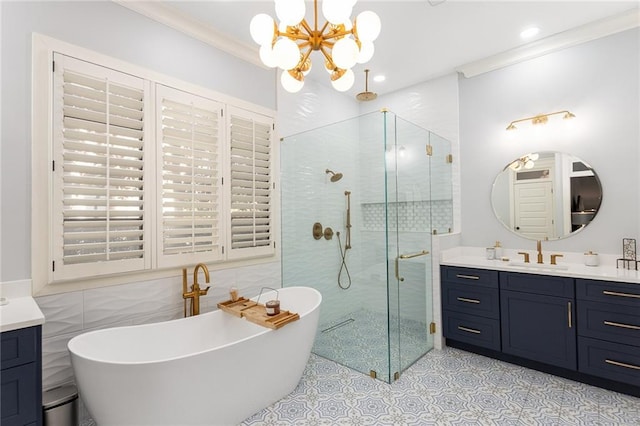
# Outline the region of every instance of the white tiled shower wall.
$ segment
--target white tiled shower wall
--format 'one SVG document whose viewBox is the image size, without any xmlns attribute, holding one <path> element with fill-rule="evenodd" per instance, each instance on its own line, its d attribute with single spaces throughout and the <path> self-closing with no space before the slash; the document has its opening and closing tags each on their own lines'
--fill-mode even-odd
<svg viewBox="0 0 640 426">
<path fill-rule="evenodd" d="M 43 364 L 43 389 L 45 390 L 74 380 L 67 344 L 71 338 L 84 332 L 116 326 L 134 325 L 175 319 L 183 317 L 182 280 L 181 271 L 176 271 L 181 275 L 173 277 L 147 281 L 38 297 L 35 299 L 46 319 L 43 329 L 42 360 Z M 201 311 L 204 313 L 215 309 L 218 302 L 229 299 L 229 287 L 236 286 L 242 296 L 249 297 L 257 295 L 262 287 L 280 288 L 281 284 L 280 261 L 245 267 L 214 271 L 210 271 L 210 291 L 201 300 Z M 193 279 L 193 269 L 189 269 L 189 284 Z M 202 272 L 199 277 L 199 282 L 204 284 L 204 278 Z"/>
</svg>

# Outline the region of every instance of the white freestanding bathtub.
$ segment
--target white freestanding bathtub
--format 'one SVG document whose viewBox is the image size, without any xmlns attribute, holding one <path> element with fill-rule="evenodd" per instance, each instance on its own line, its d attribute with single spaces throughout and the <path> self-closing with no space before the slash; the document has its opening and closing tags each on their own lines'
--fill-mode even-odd
<svg viewBox="0 0 640 426">
<path fill-rule="evenodd" d="M 197 316 L 159 323 L 106 329 L 86 333 L 71 339 L 68 345 L 79 393 L 93 419 L 99 426 L 152 425 L 234 425 L 292 392 L 299 382 L 309 357 L 317 328 L 321 295 L 315 289 L 307 287 L 288 287 L 278 290 L 281 309 L 299 313 L 300 319 L 275 330 L 258 325 L 219 310 Z M 261 302 L 276 298 L 274 291 L 262 295 Z"/>
</svg>

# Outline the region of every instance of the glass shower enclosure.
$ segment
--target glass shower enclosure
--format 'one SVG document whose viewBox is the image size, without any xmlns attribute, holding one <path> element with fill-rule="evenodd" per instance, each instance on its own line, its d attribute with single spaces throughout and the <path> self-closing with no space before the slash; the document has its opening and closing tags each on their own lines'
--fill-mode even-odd
<svg viewBox="0 0 640 426">
<path fill-rule="evenodd" d="M 450 143 L 442 137 L 383 110 L 283 138 L 281 150 L 282 274 L 284 286 L 310 285 L 320 291 L 323 297 L 318 330 L 313 350 L 316 354 L 390 383 L 419 358 L 433 348 L 432 319 L 433 313 L 431 271 L 432 266 L 431 239 L 433 234 L 447 232 L 452 228 L 452 207 Z"/>
</svg>

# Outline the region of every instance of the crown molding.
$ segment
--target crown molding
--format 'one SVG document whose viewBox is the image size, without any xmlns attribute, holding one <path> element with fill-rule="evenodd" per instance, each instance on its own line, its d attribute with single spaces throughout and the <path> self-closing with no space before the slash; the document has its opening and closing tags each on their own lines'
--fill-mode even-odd
<svg viewBox="0 0 640 426">
<path fill-rule="evenodd" d="M 635 8 L 620 14 L 571 29 L 512 50 L 495 55 L 457 67 L 456 70 L 468 78 L 541 56 L 580 44 L 640 26 L 640 8 Z"/>
<path fill-rule="evenodd" d="M 266 68 L 259 58 L 259 52 L 257 48 L 238 41 L 218 31 L 198 20 L 191 17 L 168 5 L 157 1 L 141 1 L 119 0 L 111 0 L 111 1 L 160 23 L 183 33 L 216 48 L 262 68 Z"/>
</svg>

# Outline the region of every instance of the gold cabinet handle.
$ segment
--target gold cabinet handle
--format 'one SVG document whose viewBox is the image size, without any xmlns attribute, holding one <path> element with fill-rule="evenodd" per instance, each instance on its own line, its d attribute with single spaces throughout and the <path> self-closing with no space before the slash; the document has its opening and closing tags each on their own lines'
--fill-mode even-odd
<svg viewBox="0 0 640 426">
<path fill-rule="evenodd" d="M 457 273 L 456 277 L 459 278 L 467 279 L 478 280 L 481 278 L 477 276 L 468 275 L 458 274 Z"/>
<path fill-rule="evenodd" d="M 457 328 L 462 331 L 469 332 L 475 334 L 481 334 L 481 331 L 479 330 L 469 328 L 461 326 L 458 326 Z"/>
<path fill-rule="evenodd" d="M 457 297 L 457 300 L 462 302 L 478 304 L 482 303 L 479 301 L 481 300 L 474 299 L 470 299 L 461 297 Z"/>
<path fill-rule="evenodd" d="M 613 296 L 625 297 L 630 298 L 636 298 L 640 299 L 640 294 L 632 294 L 616 292 L 605 290 L 603 290 L 603 294 Z"/>
<path fill-rule="evenodd" d="M 612 360 L 606 359 L 605 358 L 605 363 L 613 365 L 626 368 L 637 370 L 640 370 L 640 366 L 632 365 L 633 364 L 628 364 Z"/>
<path fill-rule="evenodd" d="M 572 308 L 571 310 L 572 305 L 571 302 L 568 302 L 568 327 L 571 328 L 572 328 Z"/>
<path fill-rule="evenodd" d="M 423 250 L 421 251 L 416 253 L 410 254 L 403 254 L 399 256 L 401 260 L 402 259 L 409 259 L 425 255 L 429 254 L 429 251 L 427 250 Z"/>
<path fill-rule="evenodd" d="M 608 321 L 604 321 L 604 324 L 609 326 L 613 326 L 615 327 L 631 329 L 636 330 L 640 330 L 640 326 L 638 326 L 627 324 L 620 323 Z"/>
</svg>

